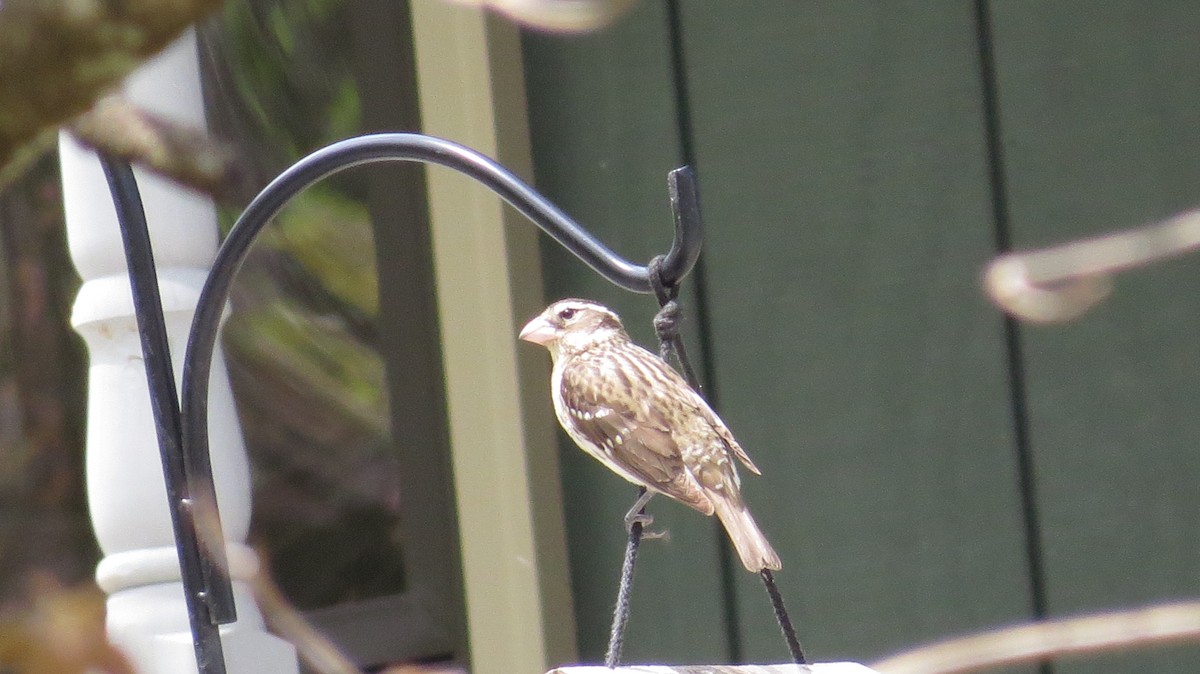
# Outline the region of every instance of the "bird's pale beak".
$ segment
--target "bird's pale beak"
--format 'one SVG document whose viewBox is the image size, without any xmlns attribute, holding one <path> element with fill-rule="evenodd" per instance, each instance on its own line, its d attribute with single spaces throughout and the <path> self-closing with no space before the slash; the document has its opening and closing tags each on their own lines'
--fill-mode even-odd
<svg viewBox="0 0 1200 674">
<path fill-rule="evenodd" d="M 553 325 L 542 316 L 538 316 L 532 320 L 523 328 L 519 334 L 519 339 L 541 345 L 545 345 L 556 338 L 556 331 Z"/>
</svg>

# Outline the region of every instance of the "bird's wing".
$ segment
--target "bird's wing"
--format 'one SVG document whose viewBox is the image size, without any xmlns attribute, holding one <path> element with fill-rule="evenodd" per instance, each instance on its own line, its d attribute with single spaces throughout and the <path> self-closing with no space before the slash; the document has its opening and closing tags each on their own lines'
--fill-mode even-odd
<svg viewBox="0 0 1200 674">
<path fill-rule="evenodd" d="M 731 451 L 748 470 L 756 475 L 761 475 L 761 472 L 753 462 L 745 451 L 736 440 L 720 418 L 705 403 L 705 408 L 711 425 Z"/>
<path fill-rule="evenodd" d="M 577 363 L 564 369 L 561 384 L 561 395 L 577 431 L 594 445 L 603 457 L 648 486 L 706 514 L 712 514 L 714 506 L 695 479 L 685 467 L 678 444 L 673 436 L 668 418 L 655 402 L 661 398 L 650 391 L 638 391 L 638 385 L 627 378 L 606 377 L 591 370 L 596 364 L 577 358 Z"/>
<path fill-rule="evenodd" d="M 661 370 L 669 372 L 666 376 L 690 393 L 691 405 L 697 414 L 702 415 L 734 456 L 750 471 L 756 475 L 762 475 L 760 471 L 734 437 L 729 429 L 705 400 L 689 386 L 684 378 L 660 359 L 656 359 L 655 365 L 658 365 Z"/>
</svg>

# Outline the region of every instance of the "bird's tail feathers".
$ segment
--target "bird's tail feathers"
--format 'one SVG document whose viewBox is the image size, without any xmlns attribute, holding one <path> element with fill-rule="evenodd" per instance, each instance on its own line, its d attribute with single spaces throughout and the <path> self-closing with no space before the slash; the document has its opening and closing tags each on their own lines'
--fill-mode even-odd
<svg viewBox="0 0 1200 674">
<path fill-rule="evenodd" d="M 751 572 L 758 573 L 764 569 L 779 570 L 782 565 L 780 558 L 758 526 L 745 504 L 739 498 L 735 501 L 727 498 L 713 498 L 715 513 L 724 526 L 744 566 Z"/>
</svg>

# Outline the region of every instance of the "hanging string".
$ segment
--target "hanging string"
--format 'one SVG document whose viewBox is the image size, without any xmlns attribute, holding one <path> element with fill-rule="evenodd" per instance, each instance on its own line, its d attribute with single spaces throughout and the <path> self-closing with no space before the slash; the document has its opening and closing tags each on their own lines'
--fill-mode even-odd
<svg viewBox="0 0 1200 674">
<path fill-rule="evenodd" d="M 680 311 L 676 299 L 678 292 L 677 286 L 667 286 L 663 281 L 662 269 L 664 257 L 660 255 L 652 259 L 648 267 L 650 283 L 661 307 L 654 319 L 654 328 L 659 341 L 659 355 L 666 362 L 677 361 L 688 382 L 695 388 L 697 380 L 682 344 L 678 331 L 678 324 Z M 613 668 L 620 664 L 627 624 L 629 617 L 632 586 L 638 550 L 644 533 L 642 522 L 635 519 L 630 527 L 617 594 L 605 663 L 606 667 Z M 643 498 L 647 488 L 641 487 L 637 498 Z M 645 506 L 636 511 L 638 515 L 645 515 Z"/>
<path fill-rule="evenodd" d="M 660 355 L 667 363 L 673 359 L 678 363 L 685 378 L 695 390 L 700 391 L 699 382 L 688 358 L 678 327 L 680 312 L 677 300 L 679 286 L 666 284 L 662 274 L 663 256 L 658 256 L 651 261 L 649 266 L 651 286 L 661 307 L 653 322 L 660 345 Z M 780 629 L 795 664 L 807 664 L 807 660 L 771 570 L 763 569 L 759 574 L 767 593 Z"/>
<path fill-rule="evenodd" d="M 635 519 L 630 526 L 620 578 L 617 599 L 614 611 L 609 643 L 605 657 L 605 666 L 611 669 L 619 665 L 623 648 L 626 629 L 630 613 L 631 592 L 638 551 L 643 534 L 643 522 Z M 640 500 L 647 491 L 645 487 L 640 487 L 638 496 Z M 645 506 L 638 510 L 638 515 L 645 515 Z"/>
<path fill-rule="evenodd" d="M 800 644 L 794 627 L 784 604 L 783 599 L 770 569 L 762 569 L 759 573 L 768 594 L 777 621 L 793 660 L 794 664 L 809 664 Z"/>
<path fill-rule="evenodd" d="M 674 287 L 668 289 L 663 286 L 661 274 L 662 256 L 657 256 L 649 265 L 651 272 L 651 283 L 661 308 L 654 318 L 653 323 L 659 342 L 659 356 L 670 364 L 672 359 L 678 363 L 680 370 L 689 384 L 698 391 L 700 390 L 698 379 L 687 355 L 678 328 L 681 313 L 677 300 L 678 289 Z"/>
<path fill-rule="evenodd" d="M 667 286 L 663 281 L 662 268 L 665 257 L 660 255 L 653 258 L 648 266 L 650 284 L 660 304 L 660 310 L 654 318 L 653 324 L 659 341 L 659 356 L 666 362 L 677 361 L 689 384 L 698 389 L 696 376 L 684 349 L 678 330 L 680 311 L 677 301 L 678 286 Z M 619 665 L 629 616 L 632 585 L 637 555 L 644 532 L 642 522 L 635 520 L 630 527 L 617 595 L 605 664 L 609 669 Z M 643 487 L 639 489 L 639 500 L 645 495 L 647 489 Z M 644 505 L 636 514 L 645 515 Z"/>
</svg>

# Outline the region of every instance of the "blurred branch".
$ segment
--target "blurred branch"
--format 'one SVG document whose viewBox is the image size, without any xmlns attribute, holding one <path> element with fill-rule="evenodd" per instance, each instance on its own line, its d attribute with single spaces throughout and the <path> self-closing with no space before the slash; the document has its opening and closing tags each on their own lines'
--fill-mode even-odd
<svg viewBox="0 0 1200 674">
<path fill-rule="evenodd" d="M 636 0 L 452 0 L 460 4 L 488 7 L 522 24 L 545 31 L 574 33 L 598 30 L 614 22 L 623 15 L 635 4 Z"/>
<path fill-rule="evenodd" d="M 223 570 L 228 576 L 248 583 L 264 620 L 273 632 L 296 647 L 298 654 L 316 674 L 363 674 L 361 670 L 331 641 L 307 620 L 283 595 L 267 571 L 267 565 L 261 561 L 263 552 L 255 554 L 251 564 L 232 564 Z M 223 537 L 215 505 L 210 499 L 196 498 L 192 505 L 196 520 L 197 532 L 202 546 L 212 546 Z M 204 489 L 193 489 L 193 493 L 201 494 L 210 492 Z"/>
<path fill-rule="evenodd" d="M 1038 322 L 1059 322 L 1076 318 L 1107 297 L 1111 289 L 1113 274 L 1161 260 L 1185 254 L 1200 248 L 1200 210 L 1192 210 L 1151 225 L 1036 250 L 1006 253 L 992 261 L 985 272 L 984 283 L 988 294 L 999 307 L 1023 320 Z"/>
<path fill-rule="evenodd" d="M 0 189 L 8 184 L 54 144 L 54 130 L 81 116 L 71 127 L 87 145 L 145 166 L 178 181 L 219 197 L 233 192 L 238 178 L 228 150 L 197 131 L 179 129 L 115 99 L 106 100 L 88 112 L 130 72 L 172 42 L 184 29 L 218 9 L 223 0 L 5 0 L 0 3 Z M 468 4 L 487 5 L 521 22 L 546 30 L 571 31 L 591 30 L 610 23 L 627 10 L 636 0 L 460 0 Z"/>
<path fill-rule="evenodd" d="M 5 353 L 0 375 L 16 398 L 0 415 L 14 422 L 1 432 L 0 498 L 28 504 L 50 515 L 69 518 L 86 527 L 86 499 L 84 494 L 83 419 L 86 402 L 85 383 L 80 374 L 85 370 L 86 355 L 68 320 L 78 284 L 67 250 L 56 164 L 47 158 L 37 162 L 0 199 L 0 279 L 0 304 L 5 304 L 6 325 L 0 327 L 0 347 Z M 84 578 L 95 561 L 90 541 L 79 546 L 48 530 L 41 530 L 33 537 L 46 545 L 53 541 L 64 546 L 53 554 L 54 572 L 63 578 Z M 0 595 L 22 574 L 10 565 L 23 557 L 12 552 L 32 552 L 26 537 L 32 535 L 12 521 L 0 535 L 0 579 Z"/>
<path fill-rule="evenodd" d="M 344 653 L 308 621 L 288 602 L 260 565 L 258 571 L 251 580 L 251 585 L 260 610 L 268 624 L 275 633 L 295 646 L 300 657 L 318 674 L 363 674 Z"/>
<path fill-rule="evenodd" d="M 0 187 L 4 186 L 44 149 L 50 147 L 54 129 L 88 110 L 99 97 L 115 87 L 129 72 L 173 41 L 184 29 L 219 8 L 223 0 L 5 0 L 0 6 Z"/>
<path fill-rule="evenodd" d="M 69 127 L 80 141 L 98 151 L 131 162 L 136 162 L 169 178 L 218 198 L 234 195 L 239 183 L 247 177 L 241 172 L 234 149 L 210 136 L 202 129 L 183 125 L 152 114 L 117 96 L 109 95 L 100 99 L 93 108 L 73 121 Z"/>
<path fill-rule="evenodd" d="M 955 674 L 1000 666 L 1041 661 L 1067 655 L 1140 647 L 1200 638 L 1200 600 L 1089 616 L 1049 621 L 1000 629 L 948 640 L 919 648 L 874 663 L 870 666 L 881 674 Z"/>
</svg>

